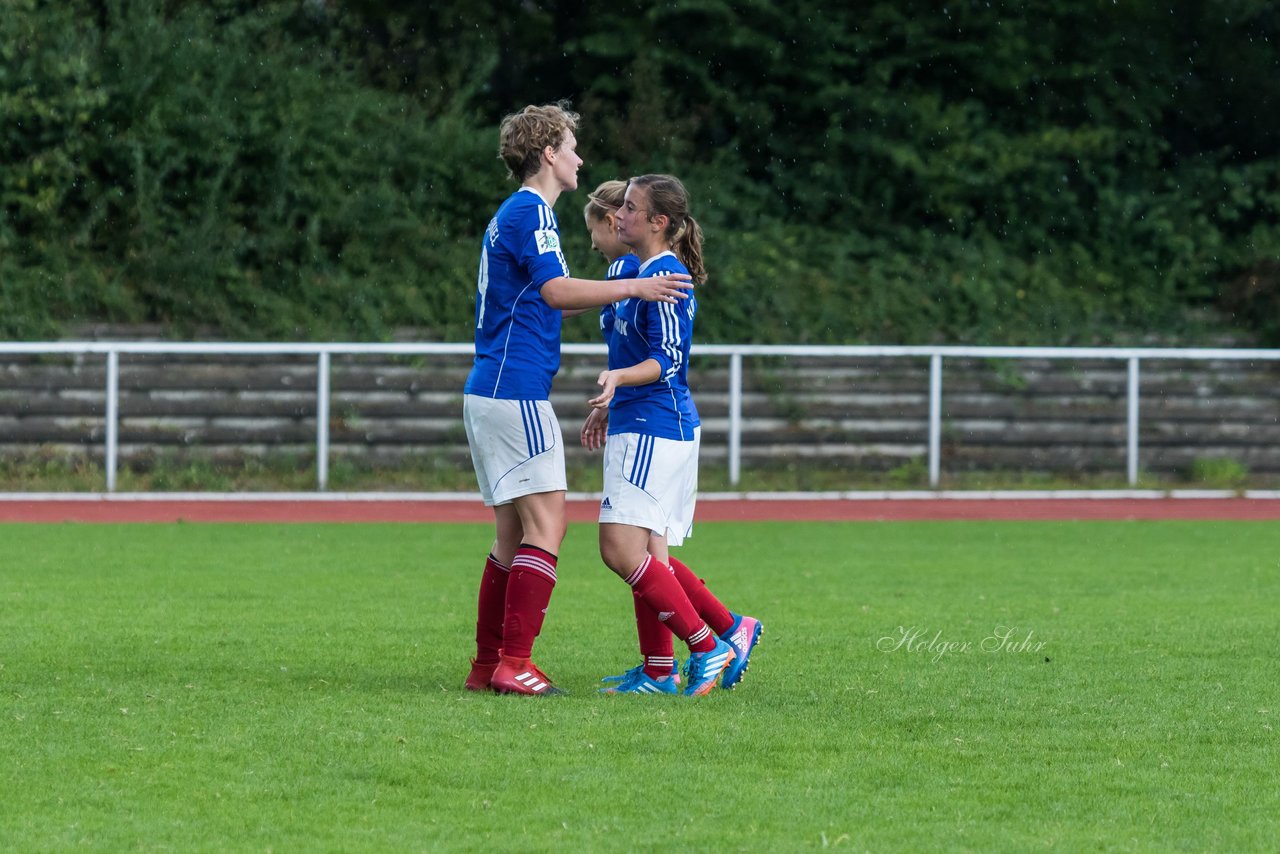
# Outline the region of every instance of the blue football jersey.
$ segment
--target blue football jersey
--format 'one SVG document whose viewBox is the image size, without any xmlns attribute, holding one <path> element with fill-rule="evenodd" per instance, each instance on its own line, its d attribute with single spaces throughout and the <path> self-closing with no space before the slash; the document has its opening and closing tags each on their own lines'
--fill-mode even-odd
<svg viewBox="0 0 1280 854">
<path fill-rule="evenodd" d="M 624 279 L 631 279 L 637 277 L 640 265 L 638 257 L 631 253 L 627 253 L 614 260 L 609 266 L 606 277 L 608 281 Z M 600 327 L 605 343 L 609 344 L 614 324 L 615 304 L 609 304 L 600 309 Z"/>
<path fill-rule="evenodd" d="M 687 371 L 697 304 L 693 294 L 677 303 L 648 302 L 634 297 L 614 304 L 613 330 L 607 337 L 609 348 L 608 366 L 611 370 L 630 367 L 651 358 L 658 362 L 662 371 L 658 380 L 642 386 L 618 388 L 610 405 L 609 434 L 636 433 L 677 440 L 692 441 L 694 429 L 700 422 L 688 388 Z M 639 277 L 689 272 L 675 255 L 668 251 L 651 258 L 640 267 Z"/>
<path fill-rule="evenodd" d="M 570 275 L 563 255 L 557 221 L 552 209 L 535 190 L 523 187 L 505 200 L 489 223 L 482 241 L 476 301 L 475 360 L 464 389 L 465 393 L 500 399 L 543 400 L 549 397 L 552 381 L 560 365 L 561 311 L 550 307 L 541 297 L 540 288 L 549 280 Z"/>
</svg>

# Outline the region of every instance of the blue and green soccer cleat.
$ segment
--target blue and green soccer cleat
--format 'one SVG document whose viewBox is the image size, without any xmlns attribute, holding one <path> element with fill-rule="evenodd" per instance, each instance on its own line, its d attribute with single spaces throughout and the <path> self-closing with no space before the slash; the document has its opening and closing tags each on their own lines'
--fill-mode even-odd
<svg viewBox="0 0 1280 854">
<path fill-rule="evenodd" d="M 692 653 L 685 667 L 686 686 L 683 691 L 684 696 L 702 696 L 710 692 L 715 686 L 721 675 L 734 661 L 735 653 L 733 648 L 726 640 L 716 637 L 716 645 L 712 650 L 702 653 Z"/>
</svg>

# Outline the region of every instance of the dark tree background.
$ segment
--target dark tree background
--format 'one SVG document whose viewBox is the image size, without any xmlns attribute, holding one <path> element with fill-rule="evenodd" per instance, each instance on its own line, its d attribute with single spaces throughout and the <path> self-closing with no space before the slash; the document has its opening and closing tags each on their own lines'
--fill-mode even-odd
<svg viewBox="0 0 1280 854">
<path fill-rule="evenodd" d="M 582 115 L 583 188 L 558 205 L 576 274 L 603 273 L 578 223 L 586 186 L 655 169 L 684 177 L 705 230 L 710 273 L 699 321 L 702 340 L 780 342 L 1100 343 L 1155 339 L 1193 344 L 1222 336 L 1280 344 L 1280 5 L 1268 0 L 1056 0 L 832 3 L 693 0 L 638 2 L 311 0 L 260 3 L 243 0 L 6 0 L 0 11 L 0 318 L 5 335 L 42 338 L 89 320 L 163 322 L 177 335 L 212 332 L 246 338 L 382 338 L 407 325 L 438 339 L 469 340 L 478 233 L 511 186 L 495 156 L 498 120 L 523 104 L 569 98 Z"/>
</svg>

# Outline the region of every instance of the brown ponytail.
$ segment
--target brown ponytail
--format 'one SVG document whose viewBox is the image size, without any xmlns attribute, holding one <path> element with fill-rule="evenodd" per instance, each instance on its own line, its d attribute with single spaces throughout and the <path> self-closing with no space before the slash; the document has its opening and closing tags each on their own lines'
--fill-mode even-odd
<svg viewBox="0 0 1280 854">
<path fill-rule="evenodd" d="M 702 246 L 703 242 L 703 235 L 701 227 L 692 216 L 686 216 L 684 225 L 677 232 L 673 240 L 673 250 L 691 274 L 693 281 L 697 284 L 703 284 L 706 280 L 706 271 L 703 260 Z"/>
</svg>

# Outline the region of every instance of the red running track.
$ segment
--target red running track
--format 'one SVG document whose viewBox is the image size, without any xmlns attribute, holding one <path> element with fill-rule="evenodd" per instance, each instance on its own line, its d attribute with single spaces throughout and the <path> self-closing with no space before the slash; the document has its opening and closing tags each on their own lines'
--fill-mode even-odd
<svg viewBox="0 0 1280 854">
<path fill-rule="evenodd" d="M 1063 499 L 962 498 L 958 499 L 889 499 L 703 500 L 697 507 L 697 521 L 878 521 L 1003 520 L 1280 520 L 1280 500 L 1235 498 Z M 0 522 L 49 523 L 74 522 L 102 523 L 231 522 L 288 523 L 319 522 L 491 522 L 493 514 L 478 501 L 415 500 L 327 501 L 257 500 L 36 500 L 0 499 Z M 598 505 L 593 501 L 569 501 L 570 521 L 595 522 Z"/>
</svg>

